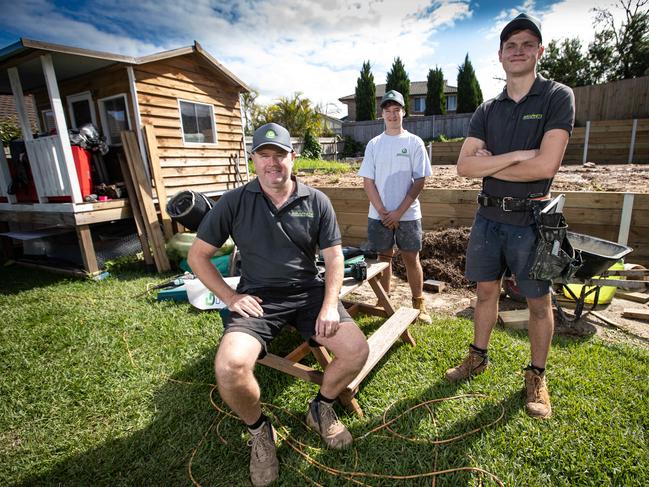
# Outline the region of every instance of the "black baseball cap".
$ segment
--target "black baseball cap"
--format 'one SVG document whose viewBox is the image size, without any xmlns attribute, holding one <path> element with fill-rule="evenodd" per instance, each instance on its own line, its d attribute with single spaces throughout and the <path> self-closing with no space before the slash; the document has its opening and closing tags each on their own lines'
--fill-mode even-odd
<svg viewBox="0 0 649 487">
<path fill-rule="evenodd" d="M 272 145 L 280 148 L 288 152 L 293 152 L 293 150 L 290 135 L 287 129 L 276 123 L 268 123 L 256 129 L 253 136 L 252 152 L 254 152 L 260 147 L 266 145 Z"/>
<path fill-rule="evenodd" d="M 403 96 L 401 93 L 395 90 L 390 90 L 385 93 L 381 100 L 380 107 L 382 108 L 389 102 L 394 102 L 400 105 L 401 107 L 405 107 L 405 104 Z"/>
<path fill-rule="evenodd" d="M 500 37 L 500 42 L 502 43 L 508 39 L 512 32 L 523 30 L 530 30 L 538 37 L 540 42 L 542 42 L 541 27 L 540 21 L 536 18 L 525 13 L 521 13 L 506 25 L 501 32 Z"/>
</svg>

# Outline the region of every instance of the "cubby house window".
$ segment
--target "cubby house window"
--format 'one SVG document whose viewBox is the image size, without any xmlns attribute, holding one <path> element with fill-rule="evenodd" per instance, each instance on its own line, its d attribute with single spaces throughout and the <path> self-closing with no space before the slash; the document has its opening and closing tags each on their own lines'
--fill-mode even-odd
<svg viewBox="0 0 649 487">
<path fill-rule="evenodd" d="M 214 109 L 213 105 L 179 100 L 179 106 L 181 117 L 181 123 L 183 138 L 184 142 L 190 144 L 216 144 L 216 131 L 213 113 Z"/>
<path fill-rule="evenodd" d="M 90 91 L 79 93 L 67 97 L 67 100 L 71 124 L 71 128 L 77 129 L 86 124 L 91 123 L 96 127 L 98 127 L 94 105 Z"/>
<path fill-rule="evenodd" d="M 131 126 L 130 119 L 127 108 L 127 99 L 125 94 L 121 94 L 104 98 L 99 100 L 100 115 L 103 133 L 108 144 L 114 146 L 121 145 L 120 133 L 125 130 L 130 130 Z"/>
<path fill-rule="evenodd" d="M 43 110 L 42 112 L 43 126 L 44 132 L 49 134 L 56 132 L 56 126 L 54 117 L 53 110 L 49 109 L 47 110 Z"/>
</svg>

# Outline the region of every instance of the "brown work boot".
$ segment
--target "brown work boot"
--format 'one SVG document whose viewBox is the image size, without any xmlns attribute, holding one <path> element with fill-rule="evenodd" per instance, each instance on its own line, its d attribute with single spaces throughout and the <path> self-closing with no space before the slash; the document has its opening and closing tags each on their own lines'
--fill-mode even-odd
<svg viewBox="0 0 649 487">
<path fill-rule="evenodd" d="M 525 370 L 526 405 L 527 413 L 532 417 L 542 419 L 550 418 L 552 411 L 549 394 L 545 378 L 545 373 L 538 374 L 530 365 Z"/>
<path fill-rule="evenodd" d="M 489 361 L 487 353 L 481 353 L 470 346 L 468 355 L 464 359 L 458 366 L 448 369 L 445 374 L 446 379 L 451 382 L 457 382 L 482 373 L 489 365 Z"/>
<path fill-rule="evenodd" d="M 257 487 L 262 486 L 267 486 L 277 479 L 279 470 L 279 463 L 276 454 L 276 449 L 275 440 L 276 436 L 274 428 L 267 420 L 256 434 L 250 434 L 251 438 L 248 442 L 248 446 L 251 446 L 250 467 L 250 476 L 252 484 Z"/>
<path fill-rule="evenodd" d="M 306 418 L 307 425 L 321 435 L 322 438 L 328 447 L 335 449 L 344 449 L 351 445 L 353 439 L 351 434 L 338 418 L 333 408 L 333 404 L 328 404 L 322 401 L 318 401 L 314 399 L 309 404 L 309 409 Z"/>
<path fill-rule="evenodd" d="M 425 301 L 422 295 L 421 297 L 413 297 L 412 300 L 413 308 L 419 310 L 420 312 L 418 319 L 423 322 L 427 324 L 432 324 L 432 318 L 428 313 L 425 306 Z"/>
</svg>

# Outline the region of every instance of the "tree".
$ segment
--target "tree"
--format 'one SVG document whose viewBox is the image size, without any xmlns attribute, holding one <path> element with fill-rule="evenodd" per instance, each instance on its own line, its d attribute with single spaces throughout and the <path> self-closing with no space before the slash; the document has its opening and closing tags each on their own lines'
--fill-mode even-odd
<svg viewBox="0 0 649 487">
<path fill-rule="evenodd" d="M 320 159 L 322 150 L 322 148 L 317 138 L 313 134 L 310 129 L 307 129 L 305 133 L 303 146 L 300 156 L 311 159 Z"/>
<path fill-rule="evenodd" d="M 0 120 L 0 139 L 6 147 L 11 141 L 21 137 L 22 132 L 18 123 L 15 117 L 5 117 Z"/>
<path fill-rule="evenodd" d="M 283 126 L 295 137 L 304 137 L 308 129 L 315 136 L 319 136 L 321 132 L 321 126 L 320 107 L 314 106 L 308 98 L 303 98 L 302 93 L 296 92 L 291 98 L 281 97 L 276 104 L 262 107 L 258 110 L 255 126 L 257 127 L 265 123 L 274 122 Z"/>
<path fill-rule="evenodd" d="M 637 77 L 649 74 L 649 12 L 646 8 L 649 0 L 618 0 L 618 4 L 624 12 L 624 19 L 618 26 L 611 11 L 599 8 L 592 9 L 596 14 L 593 26 L 596 32 L 594 41 L 589 44 L 587 54 L 583 53 L 581 43 L 576 39 L 566 39 L 560 44 L 555 40 L 551 41 L 539 63 L 539 71 L 548 77 L 571 86 L 578 86 Z"/>
<path fill-rule="evenodd" d="M 403 95 L 405 106 L 405 111 L 406 117 L 409 113 L 409 100 L 410 80 L 400 57 L 396 57 L 392 65 L 391 70 L 387 73 L 386 82 L 386 92 L 390 90 L 395 90 L 399 92 Z"/>
<path fill-rule="evenodd" d="M 446 113 L 446 100 L 444 92 L 444 82 L 442 69 L 436 66 L 434 70 L 430 68 L 427 79 L 427 91 L 426 100 L 425 115 L 442 115 Z"/>
<path fill-rule="evenodd" d="M 550 41 L 545 51 L 538 64 L 538 71 L 545 77 L 562 83 L 572 87 L 583 86 L 591 84 L 592 82 L 591 72 L 589 59 L 582 52 L 582 46 L 581 41 L 577 38 L 566 39 L 560 44 L 555 40 Z"/>
<path fill-rule="evenodd" d="M 363 63 L 357 83 L 355 92 L 356 110 L 356 121 L 372 120 L 376 119 L 376 87 L 373 75 L 371 71 L 371 66 L 369 61 Z"/>
<path fill-rule="evenodd" d="M 483 96 L 474 70 L 467 53 L 463 64 L 458 67 L 457 86 L 457 113 L 469 113 L 474 111 L 483 102 Z"/>
<path fill-rule="evenodd" d="M 606 81 L 633 78 L 649 74 L 649 9 L 645 8 L 649 4 L 649 0 L 618 0 L 618 4 L 624 11 L 624 19 L 618 27 L 615 22 L 613 15 L 609 10 L 594 8 L 596 15 L 594 26 L 599 28 L 596 37 L 589 50 L 589 55 L 592 59 L 593 71 L 603 78 L 602 81 Z"/>
</svg>

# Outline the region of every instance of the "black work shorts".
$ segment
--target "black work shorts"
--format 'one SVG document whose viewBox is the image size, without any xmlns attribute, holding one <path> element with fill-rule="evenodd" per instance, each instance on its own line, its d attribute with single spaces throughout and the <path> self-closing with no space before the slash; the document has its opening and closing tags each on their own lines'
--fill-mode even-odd
<svg viewBox="0 0 649 487">
<path fill-rule="evenodd" d="M 529 273 L 535 253 L 537 242 L 537 233 L 535 225 L 523 226 L 518 226 L 501 223 L 476 215 L 471 231 L 467 250 L 465 275 L 468 280 L 478 282 L 500 280 L 508 266 L 521 294 L 527 298 L 536 298 L 546 295 L 550 292 L 551 281 L 529 279 Z"/>
<path fill-rule="evenodd" d="M 287 324 L 295 327 L 305 341 L 309 341 L 314 346 L 318 345 L 313 338 L 315 334 L 315 324 L 323 303 L 325 288 L 320 286 L 312 288 L 297 290 L 289 288 L 265 288 L 255 290 L 249 293 L 262 299 L 261 306 L 264 312 L 263 317 L 244 317 L 235 312 L 228 313 L 223 319 L 224 327 L 224 333 L 237 332 L 247 333 L 257 339 L 262 346 L 261 358 L 267 353 L 267 346 L 280 332 Z M 354 322 L 351 317 L 339 300 L 338 305 L 338 311 L 340 315 L 340 322 Z"/>
</svg>

